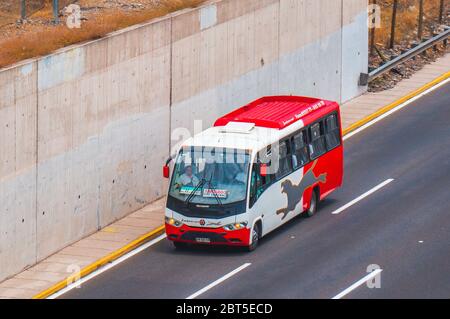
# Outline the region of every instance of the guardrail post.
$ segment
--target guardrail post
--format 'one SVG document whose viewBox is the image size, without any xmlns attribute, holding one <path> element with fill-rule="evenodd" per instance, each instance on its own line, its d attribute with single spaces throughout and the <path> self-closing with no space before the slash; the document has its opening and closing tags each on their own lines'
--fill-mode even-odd
<svg viewBox="0 0 450 319">
<path fill-rule="evenodd" d="M 375 38 L 376 34 L 375 33 L 376 27 L 374 25 L 374 21 L 372 21 L 371 29 L 370 44 L 370 54 L 372 55 L 374 50 L 375 42 Z M 377 0 L 373 0 L 373 5 L 376 6 L 377 4 Z M 372 12 L 372 14 L 375 14 L 375 12 Z M 376 10 L 374 9 L 373 9 L 374 11 Z M 372 18 L 375 19 L 377 18 Z"/>
<path fill-rule="evenodd" d="M 394 0 L 392 16 L 391 29 L 390 46 L 389 46 L 392 50 L 393 46 L 394 48 L 395 40 L 396 23 L 398 4 L 398 0 Z"/>
<path fill-rule="evenodd" d="M 53 0 L 53 10 L 54 24 L 59 23 L 59 0 Z"/>
<path fill-rule="evenodd" d="M 21 19 L 22 21 L 26 19 L 26 5 L 25 0 L 21 0 Z"/>
<path fill-rule="evenodd" d="M 424 0 L 420 0 L 419 3 L 419 13 L 418 30 L 418 38 L 421 42 L 423 38 L 423 26 L 424 8 Z"/>
<path fill-rule="evenodd" d="M 445 4 L 444 0 L 440 0 L 440 4 L 439 17 L 439 24 L 442 24 L 443 23 L 444 9 L 444 2 Z"/>
</svg>

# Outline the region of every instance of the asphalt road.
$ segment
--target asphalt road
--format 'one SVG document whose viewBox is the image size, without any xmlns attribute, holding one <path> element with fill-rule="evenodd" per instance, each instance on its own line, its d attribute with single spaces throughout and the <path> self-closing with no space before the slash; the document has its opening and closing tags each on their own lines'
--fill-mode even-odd
<svg viewBox="0 0 450 319">
<path fill-rule="evenodd" d="M 246 263 L 251 265 L 203 293 L 198 298 L 332 298 L 368 274 L 367 267 L 375 263 L 383 269 L 380 275 L 380 288 L 369 289 L 365 283 L 351 291 L 344 298 L 450 298 L 450 82 L 347 140 L 345 144 L 345 185 L 322 203 L 318 214 L 311 219 L 297 218 L 263 239 L 259 248 L 253 254 L 231 249 L 194 248 L 177 252 L 168 241 L 164 240 L 89 281 L 65 294 L 62 298 L 186 298 Z M 388 179 L 395 180 L 336 215 L 331 213 Z"/>
</svg>

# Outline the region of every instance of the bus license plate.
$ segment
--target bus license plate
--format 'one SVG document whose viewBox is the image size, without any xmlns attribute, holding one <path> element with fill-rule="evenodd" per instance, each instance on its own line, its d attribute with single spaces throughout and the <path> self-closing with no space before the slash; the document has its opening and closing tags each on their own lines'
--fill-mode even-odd
<svg viewBox="0 0 450 319">
<path fill-rule="evenodd" d="M 196 240 L 195 238 L 196 242 L 203 243 L 210 243 L 210 239 L 208 238 L 196 238 Z"/>
</svg>

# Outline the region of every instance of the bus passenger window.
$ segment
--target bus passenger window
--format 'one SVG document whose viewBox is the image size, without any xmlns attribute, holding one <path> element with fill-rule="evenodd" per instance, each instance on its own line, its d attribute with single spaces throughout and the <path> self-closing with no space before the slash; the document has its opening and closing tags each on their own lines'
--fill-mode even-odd
<svg viewBox="0 0 450 319">
<path fill-rule="evenodd" d="M 292 152 L 291 152 L 289 140 L 285 140 L 285 141 L 280 142 L 279 151 L 279 166 L 277 171 L 275 175 L 277 180 L 292 172 L 293 169 L 292 164 Z"/>
<path fill-rule="evenodd" d="M 253 163 L 252 175 L 251 173 L 250 192 L 250 206 L 254 206 L 252 205 L 257 201 L 258 195 L 258 186 L 259 182 L 258 181 L 259 177 L 258 170 L 258 165 L 254 164 Z"/>
<path fill-rule="evenodd" d="M 309 145 L 310 154 L 311 160 L 313 160 L 319 157 L 324 154 L 325 154 L 326 150 L 324 131 L 322 122 L 318 122 L 320 123 L 313 124 L 310 129 L 311 138 L 311 142 Z"/>
<path fill-rule="evenodd" d="M 250 185 L 250 206 L 252 206 L 256 203 L 258 199 L 270 184 L 271 182 L 271 175 L 263 176 L 260 175 L 260 164 L 259 164 L 254 163 L 253 166 Z"/>
<path fill-rule="evenodd" d="M 327 149 L 330 150 L 340 145 L 340 132 L 337 117 L 335 114 L 329 116 L 326 120 L 326 139 Z"/>
<path fill-rule="evenodd" d="M 273 179 L 273 174 L 271 174 L 268 172 L 266 176 L 261 176 L 262 185 L 264 188 L 264 189 L 268 187 L 272 183 Z M 266 167 L 271 167 L 271 161 L 270 160 Z"/>
<path fill-rule="evenodd" d="M 258 165 L 265 164 L 269 168 L 273 167 L 272 166 L 272 162 L 271 158 L 272 154 L 271 146 L 268 146 L 265 151 L 258 152 L 257 161 L 257 162 L 261 164 Z M 274 178 L 274 174 L 272 172 L 271 174 L 271 169 L 268 169 L 267 175 L 265 176 L 261 176 L 258 171 L 259 178 L 261 179 L 261 185 L 264 189 L 268 187 L 273 182 Z"/>
<path fill-rule="evenodd" d="M 309 157 L 308 150 L 306 142 L 306 131 L 302 131 L 294 136 L 292 140 L 293 140 L 294 153 L 293 157 L 294 161 L 294 167 L 295 169 L 301 167 L 305 165 L 309 162 Z"/>
</svg>

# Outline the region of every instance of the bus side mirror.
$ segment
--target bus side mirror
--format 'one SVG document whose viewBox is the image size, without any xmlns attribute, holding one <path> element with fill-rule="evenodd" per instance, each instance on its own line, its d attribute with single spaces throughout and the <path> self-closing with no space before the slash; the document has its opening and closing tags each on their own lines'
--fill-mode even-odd
<svg viewBox="0 0 450 319">
<path fill-rule="evenodd" d="M 172 160 L 173 160 L 174 156 L 171 156 L 166 162 L 164 167 L 163 165 L 163 177 L 167 179 L 171 178 L 170 177 L 170 167 L 169 165 Z"/>
<path fill-rule="evenodd" d="M 167 165 L 166 164 L 163 168 L 163 177 L 167 179 L 170 177 L 170 167 Z"/>
<path fill-rule="evenodd" d="M 260 164 L 260 176 L 265 177 L 267 176 L 267 164 Z"/>
</svg>

